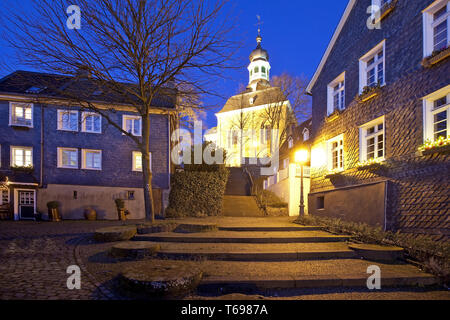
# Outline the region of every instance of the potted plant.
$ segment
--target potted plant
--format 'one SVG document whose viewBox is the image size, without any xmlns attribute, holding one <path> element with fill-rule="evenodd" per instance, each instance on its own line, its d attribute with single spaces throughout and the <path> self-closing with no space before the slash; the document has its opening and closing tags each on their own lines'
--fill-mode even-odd
<svg viewBox="0 0 450 320">
<path fill-rule="evenodd" d="M 125 203 L 123 199 L 115 199 L 115 202 L 118 214 L 118 219 L 121 221 L 126 220 L 126 214 Z"/>
<path fill-rule="evenodd" d="M 91 208 L 86 208 L 84 212 L 85 218 L 89 221 L 93 221 L 97 220 L 97 213 L 95 209 Z"/>
<path fill-rule="evenodd" d="M 56 201 L 51 201 L 47 203 L 48 212 L 49 220 L 55 222 L 61 221 L 61 219 L 58 208 L 59 208 L 59 203 Z"/>
</svg>

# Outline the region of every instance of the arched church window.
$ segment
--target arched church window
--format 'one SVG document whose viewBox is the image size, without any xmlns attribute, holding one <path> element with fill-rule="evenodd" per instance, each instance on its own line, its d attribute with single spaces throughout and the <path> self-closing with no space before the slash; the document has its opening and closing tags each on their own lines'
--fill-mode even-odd
<svg viewBox="0 0 450 320">
<path fill-rule="evenodd" d="M 237 130 L 233 130 L 232 133 L 232 145 L 234 146 L 238 144 L 238 132 Z"/>
<path fill-rule="evenodd" d="M 264 75 L 266 72 L 266 68 L 264 67 L 263 66 L 261 70 L 263 71 L 261 71 Z"/>
<path fill-rule="evenodd" d="M 254 72 L 257 73 L 259 72 L 259 67 L 255 67 Z"/>
</svg>

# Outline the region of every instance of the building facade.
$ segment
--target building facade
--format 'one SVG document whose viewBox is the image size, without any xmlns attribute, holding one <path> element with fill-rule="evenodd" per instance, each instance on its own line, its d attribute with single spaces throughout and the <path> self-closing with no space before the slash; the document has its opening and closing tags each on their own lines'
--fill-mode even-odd
<svg viewBox="0 0 450 320">
<path fill-rule="evenodd" d="M 73 78 L 44 74 L 18 71 L 0 80 L 0 179 L 3 207 L 8 204 L 11 217 L 16 220 L 23 219 L 33 219 L 37 213 L 42 213 L 45 218 L 47 211 L 47 201 L 58 201 L 63 219 L 84 219 L 84 209 L 91 208 L 96 209 L 98 219 L 118 219 L 114 201 L 118 198 L 125 200 L 130 219 L 144 218 L 142 164 L 142 156 L 134 142 L 98 114 L 72 104 L 68 104 L 44 84 L 52 83 L 60 89 L 74 82 Z M 175 103 L 164 103 L 152 109 L 151 120 L 150 147 L 151 153 L 150 157 L 156 208 L 156 213 L 161 214 L 170 184 L 170 118 L 175 108 Z M 140 117 L 130 108 L 106 97 L 94 92 L 96 102 L 98 106 L 104 105 L 109 117 L 118 125 L 135 136 L 140 138 L 142 129 Z"/>
<path fill-rule="evenodd" d="M 449 47 L 450 41 L 450 5 L 448 0 L 381 1 L 371 0 L 351 0 L 320 63 L 308 87 L 313 98 L 312 111 L 312 153 L 311 192 L 309 196 L 309 212 L 318 215 L 334 217 L 376 225 L 388 230 L 434 235 L 438 238 L 448 239 L 450 235 L 449 162 L 448 147 L 449 137 L 450 71 Z"/>
<path fill-rule="evenodd" d="M 267 164 L 277 151 L 284 140 L 287 120 L 291 107 L 289 101 L 279 87 L 272 87 L 270 83 L 270 72 L 269 53 L 261 47 L 262 37 L 258 33 L 256 49 L 251 52 L 248 69 L 249 75 L 249 82 L 247 88 L 241 93 L 230 98 L 222 109 L 216 114 L 217 120 L 217 145 L 227 151 L 227 165 L 237 167 L 241 166 L 246 159 L 255 165 L 262 162 Z"/>
</svg>

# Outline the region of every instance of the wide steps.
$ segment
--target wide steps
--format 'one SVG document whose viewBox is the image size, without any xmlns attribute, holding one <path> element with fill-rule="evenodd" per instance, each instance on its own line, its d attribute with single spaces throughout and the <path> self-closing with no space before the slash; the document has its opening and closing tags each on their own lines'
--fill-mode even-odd
<svg viewBox="0 0 450 320">
<path fill-rule="evenodd" d="M 249 226 L 245 226 L 241 227 L 237 226 L 221 226 L 218 230 L 225 231 L 250 232 L 273 232 L 296 231 L 318 231 L 322 230 L 321 227 L 315 226 L 301 226 L 295 227 L 297 226 L 291 227 L 269 227 Z"/>
<path fill-rule="evenodd" d="M 270 261 L 274 262 L 285 261 L 317 260 L 326 259 L 346 259 L 357 258 L 356 253 L 348 248 L 347 244 L 342 242 L 335 242 L 331 243 L 307 243 L 285 244 L 261 244 L 241 243 L 237 244 L 231 243 L 208 244 L 200 243 L 160 243 L 161 247 L 158 255 L 166 258 L 177 259 L 202 259 L 215 260 L 238 261 Z"/>
<path fill-rule="evenodd" d="M 252 196 L 235 196 L 225 195 L 223 199 L 223 204 L 222 215 L 228 217 L 263 217 L 264 215 L 257 205 L 255 198 Z"/>
<path fill-rule="evenodd" d="M 225 231 L 220 231 L 216 232 L 212 232 L 192 234 L 164 233 L 134 236 L 134 240 L 141 241 L 170 242 L 193 243 L 306 243 L 329 242 L 341 242 L 349 240 L 351 236 L 332 235 L 322 231 L 304 231 L 272 232 L 247 232 Z"/>
<path fill-rule="evenodd" d="M 202 269 L 205 275 L 200 285 L 200 291 L 206 291 L 210 293 L 219 292 L 223 294 L 231 292 L 242 292 L 272 289 L 293 289 L 316 288 L 347 287 L 357 287 L 367 289 L 367 280 L 370 274 L 367 273 L 367 268 L 375 262 L 358 259 L 339 259 L 337 260 L 301 261 L 289 262 L 243 262 L 221 261 L 201 261 Z M 423 272 L 411 265 L 405 264 L 393 264 L 375 263 L 381 269 L 381 287 L 431 286 L 438 283 L 438 279 L 431 275 Z"/>
</svg>

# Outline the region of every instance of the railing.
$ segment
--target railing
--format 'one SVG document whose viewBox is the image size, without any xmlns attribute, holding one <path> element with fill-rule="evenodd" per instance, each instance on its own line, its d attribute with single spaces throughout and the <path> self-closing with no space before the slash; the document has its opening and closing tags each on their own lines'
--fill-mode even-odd
<svg viewBox="0 0 450 320">
<path fill-rule="evenodd" d="M 311 174 L 311 168 L 306 166 L 304 166 L 303 169 L 303 175 L 305 178 L 309 178 Z M 301 177 L 301 169 L 300 167 L 296 167 L 296 177 Z"/>
</svg>

